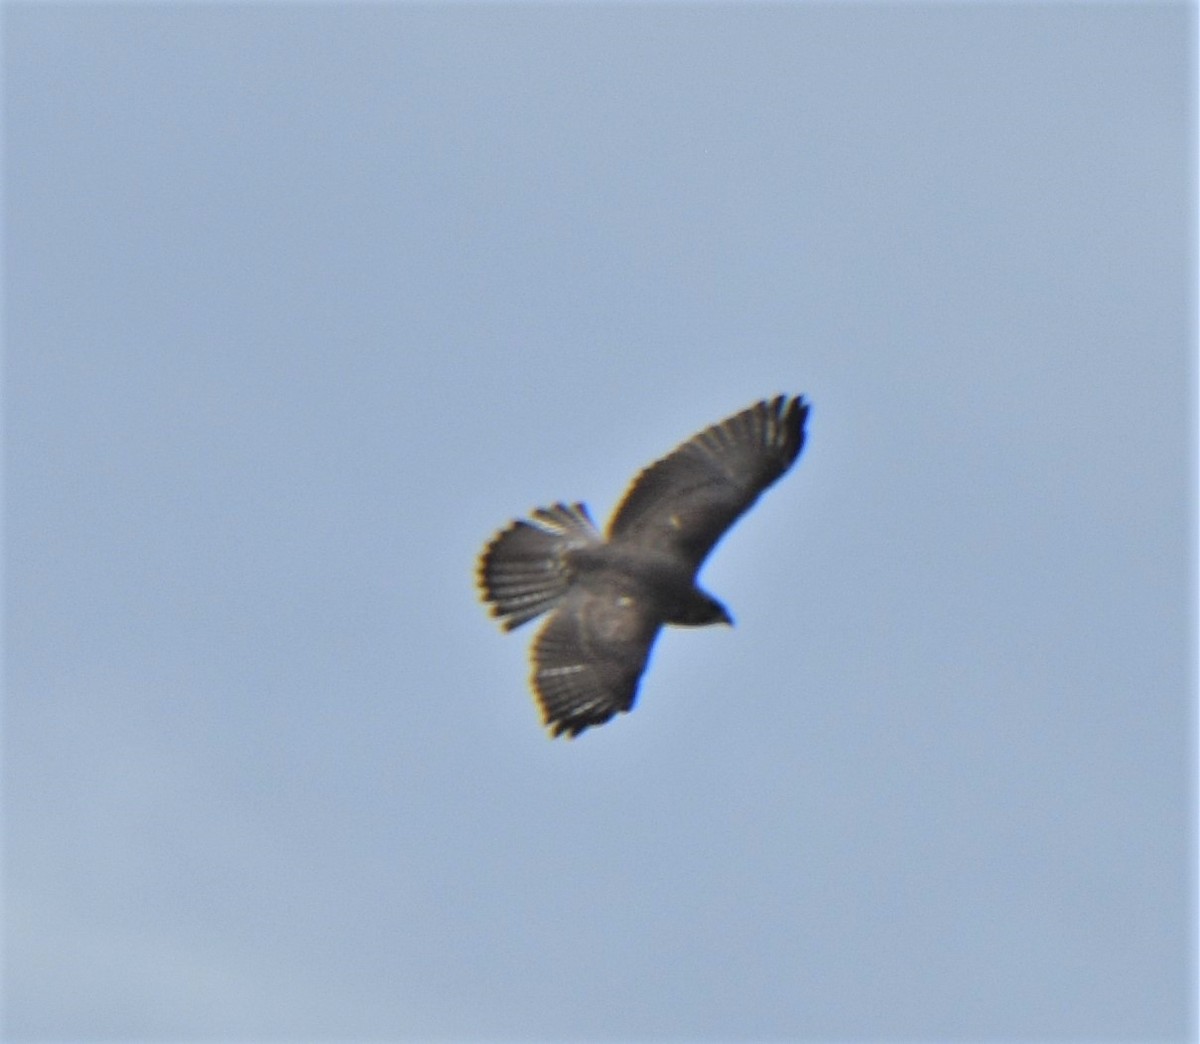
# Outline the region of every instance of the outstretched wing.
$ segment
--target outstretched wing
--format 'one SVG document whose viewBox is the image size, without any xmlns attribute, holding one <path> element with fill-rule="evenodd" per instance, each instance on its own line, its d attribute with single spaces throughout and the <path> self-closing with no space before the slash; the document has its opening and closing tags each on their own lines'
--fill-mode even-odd
<svg viewBox="0 0 1200 1044">
<path fill-rule="evenodd" d="M 573 588 L 548 619 L 533 644 L 533 684 L 545 725 L 555 737 L 565 732 L 572 738 L 588 727 L 604 723 L 619 712 L 630 711 L 635 701 L 639 680 L 660 627 L 660 618 L 652 608 L 615 584 L 598 589 Z"/>
<path fill-rule="evenodd" d="M 763 401 L 699 433 L 638 474 L 609 524 L 609 540 L 655 548 L 682 556 L 695 569 L 728 528 L 755 502 L 759 495 L 791 467 L 804 445 L 808 405 L 803 398 L 778 397 L 770 401 Z"/>
</svg>

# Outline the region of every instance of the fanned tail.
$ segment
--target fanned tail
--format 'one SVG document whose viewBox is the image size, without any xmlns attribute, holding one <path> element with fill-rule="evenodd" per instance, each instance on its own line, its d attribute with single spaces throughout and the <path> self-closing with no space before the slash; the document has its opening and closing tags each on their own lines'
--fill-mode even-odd
<svg viewBox="0 0 1200 1044">
<path fill-rule="evenodd" d="M 478 579 L 483 598 L 505 630 L 512 630 L 553 607 L 569 590 L 572 577 L 566 554 L 570 550 L 599 543 L 602 539 L 582 502 L 569 505 L 559 503 L 550 508 L 538 508 L 532 512 L 532 520 L 516 520 L 491 540 L 479 558 Z"/>
</svg>

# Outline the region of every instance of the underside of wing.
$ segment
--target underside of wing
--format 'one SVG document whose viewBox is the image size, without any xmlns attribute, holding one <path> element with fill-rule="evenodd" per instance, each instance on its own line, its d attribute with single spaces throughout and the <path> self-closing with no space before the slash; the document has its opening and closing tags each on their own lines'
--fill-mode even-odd
<svg viewBox="0 0 1200 1044">
<path fill-rule="evenodd" d="M 572 738 L 587 728 L 604 723 L 617 713 L 631 710 L 636 697 L 639 681 L 661 624 L 634 597 L 615 589 L 611 591 L 575 591 L 556 608 L 540 632 L 533 646 L 533 685 L 546 727 L 554 737 L 564 733 Z"/>
<path fill-rule="evenodd" d="M 803 398 L 780 397 L 759 403 L 699 433 L 639 474 L 611 519 L 609 540 L 639 544 L 683 555 L 692 566 L 697 568 L 716 542 L 741 514 L 794 463 L 804 444 L 808 405 Z"/>
</svg>

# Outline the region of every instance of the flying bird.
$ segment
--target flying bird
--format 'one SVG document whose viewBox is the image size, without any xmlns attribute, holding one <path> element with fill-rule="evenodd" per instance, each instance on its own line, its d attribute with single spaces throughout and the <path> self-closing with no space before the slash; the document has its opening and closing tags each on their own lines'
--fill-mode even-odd
<svg viewBox="0 0 1200 1044">
<path fill-rule="evenodd" d="M 482 599 L 507 632 L 548 612 L 532 648 L 532 684 L 546 727 L 553 736 L 574 736 L 632 708 L 651 649 L 663 624 L 698 626 L 733 622 L 723 604 L 696 585 L 696 575 L 707 554 L 739 517 L 792 466 L 804 445 L 809 407 L 802 397 L 781 396 L 756 404 L 695 435 L 637 475 L 610 520 L 606 539 L 596 528 L 584 503 L 558 503 L 513 522 L 489 540 L 478 560 L 478 580 Z"/>
</svg>

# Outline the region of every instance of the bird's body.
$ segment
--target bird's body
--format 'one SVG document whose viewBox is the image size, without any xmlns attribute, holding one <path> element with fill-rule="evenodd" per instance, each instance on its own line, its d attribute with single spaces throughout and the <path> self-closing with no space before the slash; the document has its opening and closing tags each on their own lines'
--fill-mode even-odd
<svg viewBox="0 0 1200 1044">
<path fill-rule="evenodd" d="M 739 516 L 794 463 L 804 443 L 808 407 L 802 398 L 781 397 L 757 404 L 700 433 L 640 473 L 614 513 L 604 539 L 581 503 L 535 509 L 530 520 L 516 520 L 490 541 L 480 558 L 479 578 L 483 599 L 508 631 L 548 611 L 550 615 L 533 644 L 534 688 L 550 733 L 575 735 L 632 707 L 652 645 L 663 624 L 694 626 L 732 622 L 724 606 L 696 585 L 696 575 L 708 552 Z"/>
<path fill-rule="evenodd" d="M 605 543 L 590 547 L 581 548 L 567 553 L 566 559 L 580 588 L 597 593 L 612 591 L 628 597 L 643 599 L 653 597 L 661 609 L 664 624 L 688 626 L 714 622 L 711 596 L 705 594 L 695 585 L 695 572 L 675 557 L 656 549 Z"/>
</svg>

